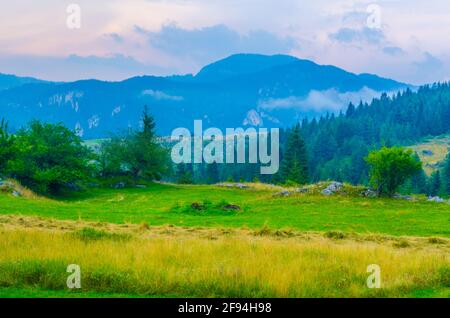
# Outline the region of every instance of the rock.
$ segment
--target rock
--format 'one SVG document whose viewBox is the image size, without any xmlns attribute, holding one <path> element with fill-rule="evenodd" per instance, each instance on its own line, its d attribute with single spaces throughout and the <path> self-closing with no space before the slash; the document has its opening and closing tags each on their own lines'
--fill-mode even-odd
<svg viewBox="0 0 450 318">
<path fill-rule="evenodd" d="M 125 182 L 120 182 L 114 185 L 113 186 L 114 189 L 121 189 L 125 188 L 126 185 Z"/>
<path fill-rule="evenodd" d="M 343 187 L 343 183 L 337 182 L 332 182 L 330 185 L 321 192 L 323 195 L 327 195 L 327 196 L 336 194 L 337 192 L 341 191 Z"/>
<path fill-rule="evenodd" d="M 298 188 L 294 190 L 296 191 L 294 192 L 299 193 L 307 193 L 310 191 L 306 188 Z"/>
<path fill-rule="evenodd" d="M 144 189 L 148 187 L 145 185 L 135 185 L 135 189 L 136 188 Z"/>
<path fill-rule="evenodd" d="M 367 189 L 362 192 L 362 196 L 370 198 L 374 198 L 378 196 L 377 195 L 376 191 L 375 191 L 371 189 Z"/>
<path fill-rule="evenodd" d="M 228 204 L 223 207 L 226 210 L 233 210 L 237 211 L 241 209 L 240 206 L 236 205 Z"/>
<path fill-rule="evenodd" d="M 247 189 L 251 188 L 250 187 L 244 184 L 240 183 L 235 184 L 231 183 L 220 183 L 216 185 L 220 187 L 232 188 Z"/>
<path fill-rule="evenodd" d="M 0 185 L 0 190 L 4 192 L 11 193 L 13 192 L 11 191 L 15 191 L 15 185 L 7 181 L 2 181 Z"/>
<path fill-rule="evenodd" d="M 22 195 L 19 191 L 13 190 L 12 195 L 15 197 L 21 197 Z"/>
<path fill-rule="evenodd" d="M 395 194 L 393 197 L 393 198 L 398 199 L 412 201 L 413 199 L 412 197 L 407 195 Z"/>
<path fill-rule="evenodd" d="M 430 202 L 443 203 L 446 201 L 442 198 L 437 196 L 433 197 L 429 196 L 427 201 Z"/>
<path fill-rule="evenodd" d="M 426 150 L 422 150 L 422 154 L 426 156 L 432 156 L 434 154 L 433 151 L 425 149 Z"/>
<path fill-rule="evenodd" d="M 288 197 L 291 195 L 291 191 L 290 193 L 288 190 L 284 190 L 276 194 L 275 195 L 275 196 Z"/>
</svg>

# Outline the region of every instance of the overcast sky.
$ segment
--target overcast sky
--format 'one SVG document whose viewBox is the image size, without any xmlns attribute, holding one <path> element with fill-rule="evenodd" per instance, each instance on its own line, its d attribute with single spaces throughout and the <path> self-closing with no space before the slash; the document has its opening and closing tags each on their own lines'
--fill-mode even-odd
<svg viewBox="0 0 450 318">
<path fill-rule="evenodd" d="M 320 64 L 331 64 L 356 73 L 372 73 L 414 84 L 450 80 L 450 0 L 395 0 L 375 1 L 353 0 L 110 0 L 17 0 L 2 3 L 0 9 L 0 72 L 32 76 L 52 80 L 72 80 L 90 78 L 118 80 L 137 75 L 148 74 L 161 75 L 195 73 L 204 65 L 235 53 L 288 54 L 315 61 Z M 71 3 L 79 5 L 81 12 L 81 28 L 68 28 L 67 19 L 74 16 L 66 10 Z"/>
</svg>

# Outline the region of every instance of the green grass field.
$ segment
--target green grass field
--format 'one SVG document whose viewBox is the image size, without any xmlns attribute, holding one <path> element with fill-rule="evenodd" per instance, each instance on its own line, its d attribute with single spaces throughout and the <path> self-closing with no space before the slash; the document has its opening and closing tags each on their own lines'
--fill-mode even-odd
<svg viewBox="0 0 450 318">
<path fill-rule="evenodd" d="M 415 200 L 364 198 L 358 195 L 360 190 L 349 186 L 345 194 L 327 197 L 319 193 L 295 194 L 288 197 L 277 196 L 279 188 L 253 184 L 247 189 L 206 186 L 152 184 L 144 189 L 93 189 L 62 199 L 15 197 L 0 192 L 0 297 L 289 297 L 448 297 L 450 288 L 450 204 L 429 202 L 422 198 Z M 82 290 L 75 293 L 65 288 L 65 265 L 78 262 L 87 272 Z M 380 264 L 383 275 L 383 289 L 370 289 L 365 286 L 368 264 Z M 239 210 L 224 208 L 229 205 L 240 206 Z M 197 202 L 201 209 L 191 208 Z"/>
<path fill-rule="evenodd" d="M 231 189 L 209 186 L 187 186 L 155 184 L 146 189 L 125 189 L 121 190 L 99 189 L 92 189 L 75 197 L 61 201 L 44 199 L 13 198 L 7 195 L 0 195 L 0 215 L 40 216 L 58 219 L 77 220 L 117 223 L 137 223 L 146 222 L 150 225 L 164 225 L 214 227 L 240 227 L 259 228 L 265 226 L 276 229 L 281 228 L 289 228 L 305 231 L 325 231 L 336 230 L 361 233 L 380 233 L 394 235 L 425 236 L 450 236 L 449 220 L 450 216 L 450 205 L 421 201 L 415 202 L 393 199 L 374 199 L 349 196 L 338 196 L 328 197 L 321 195 L 298 194 L 287 198 L 274 196 L 276 191 L 269 189 Z M 196 201 L 201 203 L 206 200 L 211 202 L 212 208 L 202 213 L 188 210 L 189 206 Z M 213 206 L 220 205 L 222 201 L 240 206 L 242 211 L 227 213 Z"/>
</svg>

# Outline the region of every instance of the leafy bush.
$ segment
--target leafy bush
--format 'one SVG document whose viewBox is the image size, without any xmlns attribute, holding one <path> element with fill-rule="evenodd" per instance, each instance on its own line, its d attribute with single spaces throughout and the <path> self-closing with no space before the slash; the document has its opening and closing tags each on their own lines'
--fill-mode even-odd
<svg viewBox="0 0 450 318">
<path fill-rule="evenodd" d="M 372 151 L 365 159 L 370 167 L 369 175 L 371 184 L 377 192 L 379 196 L 393 196 L 399 186 L 403 184 L 406 180 L 418 172 L 422 166 L 421 162 L 414 157 L 411 149 L 405 150 L 398 147 L 387 148 L 386 146 L 377 151 Z"/>
</svg>

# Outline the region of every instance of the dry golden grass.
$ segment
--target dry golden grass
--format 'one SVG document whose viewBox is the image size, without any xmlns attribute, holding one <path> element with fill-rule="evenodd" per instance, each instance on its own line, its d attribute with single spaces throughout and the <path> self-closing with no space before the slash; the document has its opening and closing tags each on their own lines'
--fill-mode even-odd
<svg viewBox="0 0 450 318">
<path fill-rule="evenodd" d="M 421 143 L 409 147 L 414 150 L 418 155 L 420 159 L 424 164 L 424 169 L 427 175 L 431 175 L 432 172 L 436 171 L 439 167 L 444 161 L 449 151 L 450 140 L 449 136 L 445 135 L 432 138 L 426 140 Z M 423 150 L 432 151 L 432 155 L 424 155 Z"/>
<path fill-rule="evenodd" d="M 0 235 L 0 286 L 17 288 L 32 287 L 64 291 L 67 277 L 66 267 L 73 263 L 81 265 L 83 291 L 153 295 L 165 295 L 215 297 L 393 297 L 410 296 L 421 290 L 435 290 L 448 292 L 450 272 L 448 243 L 446 239 L 427 240 L 418 238 L 402 238 L 410 245 L 394 247 L 389 237 L 355 237 L 332 233 L 326 236 L 319 233 L 297 233 L 287 230 L 281 231 L 262 230 L 258 232 L 247 230 L 230 231 L 217 229 L 162 227 L 154 228 L 147 225 L 120 225 L 70 222 L 11 217 L 1 220 Z M 367 289 L 366 281 L 369 274 L 366 270 L 369 264 L 378 264 L 381 268 L 382 289 Z"/>
</svg>

